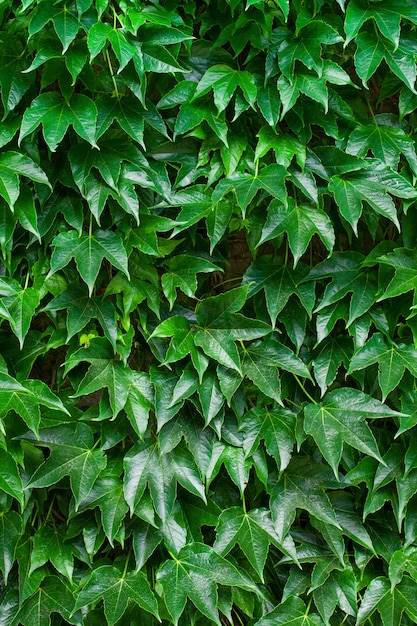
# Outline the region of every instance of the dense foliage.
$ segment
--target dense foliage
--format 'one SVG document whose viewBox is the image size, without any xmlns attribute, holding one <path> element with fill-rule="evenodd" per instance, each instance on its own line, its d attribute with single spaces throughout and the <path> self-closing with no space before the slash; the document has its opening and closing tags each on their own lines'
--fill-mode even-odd
<svg viewBox="0 0 417 626">
<path fill-rule="evenodd" d="M 417 623 L 417 199 L 416 113 L 417 1 L 411 0 L 76 0 L 0 0 L 0 82 L 1 94 L 0 157 L 0 518 L 0 626 L 94 625 L 238 625 L 275 626 L 281 624 L 398 626 Z"/>
</svg>

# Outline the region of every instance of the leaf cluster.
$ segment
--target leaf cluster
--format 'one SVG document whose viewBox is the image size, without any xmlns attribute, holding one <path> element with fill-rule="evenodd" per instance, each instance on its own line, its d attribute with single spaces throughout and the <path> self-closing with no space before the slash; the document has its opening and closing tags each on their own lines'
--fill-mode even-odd
<svg viewBox="0 0 417 626">
<path fill-rule="evenodd" d="M 232 625 L 398 626 L 417 623 L 417 305 L 416 2 L 410 0 L 260 0 L 55 0 L 2 0 L 0 7 L 0 620 L 1 626 Z"/>
</svg>

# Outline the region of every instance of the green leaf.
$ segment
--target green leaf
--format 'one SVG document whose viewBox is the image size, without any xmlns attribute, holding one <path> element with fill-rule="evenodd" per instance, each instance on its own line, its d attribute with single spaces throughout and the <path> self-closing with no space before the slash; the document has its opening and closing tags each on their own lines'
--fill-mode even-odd
<svg viewBox="0 0 417 626">
<path fill-rule="evenodd" d="M 98 320 L 103 330 L 104 335 L 113 347 L 114 351 L 116 349 L 117 331 L 116 309 L 110 300 L 97 297 L 90 297 L 86 294 L 85 287 L 81 287 L 73 285 L 54 298 L 44 307 L 43 311 L 52 311 L 67 310 L 67 342 L 76 334 L 86 328 L 92 319 Z"/>
<path fill-rule="evenodd" d="M 277 484 L 273 486 L 271 492 L 271 510 L 274 526 L 281 543 L 287 535 L 295 518 L 297 508 L 307 511 L 316 518 L 341 530 L 325 490 L 326 484 L 332 484 L 329 474 L 322 467 L 309 462 L 307 458 L 292 461 Z"/>
<path fill-rule="evenodd" d="M 268 409 L 261 407 L 254 407 L 247 412 L 241 419 L 239 423 L 239 427 L 244 433 L 244 450 L 246 455 L 250 456 L 256 451 L 262 439 L 265 441 L 266 450 L 276 461 L 280 471 L 284 471 L 290 462 L 295 441 L 295 436 L 296 414 L 287 409 L 283 408 Z"/>
<path fill-rule="evenodd" d="M 250 73 L 246 71 L 236 70 L 228 66 L 220 64 L 210 67 L 198 83 L 194 96 L 195 99 L 213 90 L 214 101 L 219 115 L 224 110 L 230 101 L 237 87 L 241 89 L 245 100 L 253 107 L 255 102 L 257 90 Z"/>
<path fill-rule="evenodd" d="M 72 258 L 75 259 L 80 276 L 88 286 L 91 297 L 94 285 L 104 258 L 128 277 L 129 276 L 127 255 L 120 234 L 110 231 L 99 230 L 90 235 L 84 234 L 80 235 L 74 230 L 59 234 L 53 241 L 54 250 L 52 254 L 50 276 L 67 266 Z"/>
<path fill-rule="evenodd" d="M 55 529 L 48 526 L 43 526 L 37 530 L 33 538 L 33 547 L 31 557 L 31 563 L 29 575 L 46 563 L 50 561 L 56 569 L 71 581 L 73 573 L 74 566 L 73 562 L 72 547 L 69 543 L 65 543 L 65 530 L 62 525 L 59 529 Z"/>
<path fill-rule="evenodd" d="M 364 346 L 363 346 L 354 354 L 349 367 L 348 373 L 368 367 L 374 363 L 378 363 L 378 379 L 383 395 L 383 401 L 392 390 L 397 387 L 406 369 L 408 369 L 414 376 L 417 375 L 417 369 L 415 365 L 417 352 L 411 345 L 401 344 L 389 344 L 385 337 L 380 333 L 375 333 Z"/>
<path fill-rule="evenodd" d="M 74 611 L 89 604 L 94 604 L 103 598 L 104 604 L 104 610 L 108 625 L 113 626 L 123 615 L 127 607 L 129 600 L 133 600 L 140 608 L 150 613 L 159 619 L 156 599 L 143 572 L 133 572 L 121 573 L 116 567 L 109 565 L 103 565 L 94 570 L 82 589 L 75 604 Z"/>
<path fill-rule="evenodd" d="M 119 477 L 112 475 L 98 478 L 88 495 L 82 501 L 79 508 L 79 512 L 89 509 L 94 509 L 97 505 L 100 509 L 103 529 L 111 545 L 112 545 L 129 508 L 124 498 L 123 485 Z"/>
<path fill-rule="evenodd" d="M 244 340 L 249 341 L 268 334 L 271 330 L 269 325 L 259 320 L 250 319 L 236 312 L 241 309 L 246 298 L 247 288 L 241 287 L 225 293 L 202 300 L 196 309 L 196 326 L 197 330 L 194 337 L 194 341 L 197 346 L 201 346 L 206 354 L 217 361 L 222 365 L 240 372 L 240 359 L 235 340 Z"/>
<path fill-rule="evenodd" d="M 347 322 L 348 326 L 359 317 L 368 311 L 377 298 L 377 292 L 378 288 L 375 275 L 370 271 L 360 272 L 363 257 L 358 253 L 350 251 L 345 253 L 336 251 L 330 258 L 315 266 L 305 278 L 304 281 L 331 277 L 332 281 L 327 285 L 322 299 L 315 312 L 321 311 L 333 303 L 338 302 L 348 293 L 352 292 L 349 315 Z"/>
<path fill-rule="evenodd" d="M 169 260 L 168 266 L 168 271 L 162 275 L 161 283 L 164 293 L 170 304 L 171 310 L 176 299 L 177 293 L 176 289 L 180 288 L 188 297 L 193 298 L 197 287 L 196 273 L 210 273 L 222 269 L 206 259 L 189 255 L 178 255 Z"/>
<path fill-rule="evenodd" d="M 341 365 L 348 371 L 352 350 L 352 342 L 347 336 L 332 336 L 327 339 L 314 357 L 313 361 L 314 375 L 316 380 L 320 387 L 322 397 L 327 390 L 334 381 Z"/>
<path fill-rule="evenodd" d="M 345 177 L 337 176 L 333 176 L 331 180 L 328 189 L 333 193 L 341 214 L 351 226 L 356 235 L 358 221 L 361 216 L 363 207 L 363 202 L 366 202 L 376 213 L 388 218 L 399 228 L 396 208 L 391 198 L 386 192 L 384 185 L 379 182 L 370 180 L 361 172 L 357 174 L 345 175 Z"/>
<path fill-rule="evenodd" d="M 84 423 L 72 424 L 67 424 L 39 430 L 39 438 L 29 433 L 23 438 L 34 441 L 38 445 L 49 448 L 51 452 L 49 457 L 32 475 L 29 483 L 31 487 L 45 487 L 55 484 L 65 476 L 69 476 L 72 490 L 77 506 L 88 495 L 101 471 L 106 467 L 106 459 L 102 450 L 95 450 L 92 430 Z"/>
<path fill-rule="evenodd" d="M 333 228 L 329 218 L 324 212 L 317 208 L 304 204 L 298 206 L 290 200 L 287 207 L 283 207 L 283 205 L 277 201 L 272 201 L 268 209 L 268 217 L 263 229 L 261 238 L 258 245 L 270 240 L 278 237 L 286 232 L 288 236 L 289 245 L 294 258 L 294 269 L 306 250 L 314 234 L 316 234 L 321 238 L 330 254 L 334 246 L 335 238 Z"/>
<path fill-rule="evenodd" d="M 16 554 L 16 547 L 23 533 L 22 517 L 15 511 L 11 510 L 6 512 L 2 512 L 0 519 L 0 548 L 1 552 L 0 565 L 0 569 L 4 578 L 5 585 L 7 585 L 8 577 L 14 563 Z M 7 466 L 2 465 L 5 470 Z M 13 480 L 13 474 L 11 474 L 12 482 Z M 0 481 L 3 482 L 2 478 L 1 476 Z M 8 491 L 10 491 L 10 486 Z"/>
<path fill-rule="evenodd" d="M 56 93 L 48 92 L 37 97 L 25 112 L 23 118 L 19 136 L 19 143 L 42 123 L 44 139 L 53 153 L 64 137 L 70 123 L 78 135 L 96 148 L 95 137 L 95 127 L 97 115 L 97 108 L 93 101 L 81 94 L 74 94 L 68 103 Z"/>
<path fill-rule="evenodd" d="M 222 199 L 225 195 L 233 191 L 236 197 L 237 202 L 242 212 L 243 217 L 245 217 L 247 208 L 259 190 L 263 190 L 269 195 L 280 200 L 285 204 L 286 198 L 286 190 L 284 180 L 287 173 L 285 168 L 281 165 L 275 164 L 271 164 L 261 169 L 257 174 L 253 175 L 246 173 L 236 172 L 230 176 L 221 180 L 217 185 L 212 195 L 212 201 L 217 202 Z"/>
<path fill-rule="evenodd" d="M 48 576 L 40 585 L 32 596 L 25 601 L 18 614 L 16 623 L 20 623 L 26 626 L 51 626 L 51 613 L 58 613 L 70 623 L 75 623 L 71 616 L 72 609 L 74 604 L 74 599 L 72 594 L 58 577 L 54 576 Z"/>
<path fill-rule="evenodd" d="M 50 186 L 47 176 L 39 166 L 29 157 L 14 151 L 0 153 L 0 194 L 6 201 L 12 210 L 19 196 L 19 175 L 24 176 L 36 182 Z"/>
<path fill-rule="evenodd" d="M 357 390 L 346 388 L 331 392 L 325 396 L 322 405 L 314 404 L 309 404 L 304 408 L 305 415 L 304 430 L 314 438 L 321 452 L 332 468 L 336 477 L 338 477 L 338 467 L 342 454 L 344 441 L 353 447 L 375 458 L 383 463 L 377 444 L 371 430 L 365 421 L 366 418 L 382 418 L 394 416 L 396 412 L 369 396 Z"/>
<path fill-rule="evenodd" d="M 355 40 L 357 47 L 355 58 L 355 64 L 357 73 L 365 88 L 369 80 L 377 70 L 383 58 L 392 72 L 415 94 L 416 67 L 411 57 L 408 55 L 413 54 L 414 42 L 405 38 L 401 38 L 397 48 L 391 43 L 371 30 L 359 33 Z"/>
<path fill-rule="evenodd" d="M 43 381 L 31 379 L 19 382 L 4 372 L 0 372 L 0 418 L 4 419 L 8 415 L 9 411 L 13 410 L 22 417 L 28 427 L 37 435 L 40 422 L 40 413 L 39 404 L 54 410 L 69 414 L 67 410 L 61 401 L 49 388 Z"/>
<path fill-rule="evenodd" d="M 27 63 L 24 57 L 24 48 L 21 41 L 17 38 L 9 36 L 7 40 L 7 45 L 1 46 L 0 61 L 0 74 L 1 98 L 4 109 L 4 113 L 3 118 L 6 118 L 9 113 L 14 110 L 30 87 L 34 79 L 33 75 L 24 72 Z"/>
<path fill-rule="evenodd" d="M 171 560 L 163 562 L 157 573 L 157 581 L 162 587 L 166 605 L 175 625 L 177 625 L 180 617 L 184 610 L 188 596 L 199 611 L 220 626 L 217 604 L 218 600 L 217 585 L 237 586 L 246 589 L 253 589 L 253 584 L 249 578 L 232 564 L 213 550 L 210 546 L 195 543 L 187 546 L 181 551 L 175 561 Z"/>
<path fill-rule="evenodd" d="M 224 510 L 220 515 L 217 530 L 216 540 L 213 547 L 222 556 L 227 555 L 237 543 L 244 553 L 262 581 L 263 581 L 263 573 L 270 543 L 286 552 L 288 548 L 283 547 L 274 529 L 269 510 L 265 509 L 253 509 L 249 512 L 244 512 L 239 506 Z"/>
<path fill-rule="evenodd" d="M 125 497 L 132 513 L 135 509 L 143 496 L 146 485 L 148 485 L 155 509 L 162 521 L 166 520 L 172 513 L 176 497 L 177 481 L 188 491 L 206 501 L 204 488 L 196 465 L 187 449 L 182 447 L 177 447 L 174 452 L 159 456 L 157 443 L 146 441 L 137 443 L 124 457 L 124 466 L 125 470 L 124 489 Z"/>
<path fill-rule="evenodd" d="M 363 597 L 357 616 L 357 626 L 362 623 L 372 615 L 377 609 L 381 617 L 385 626 L 394 626 L 400 623 L 404 610 L 412 620 L 417 620 L 417 613 L 415 607 L 414 595 L 417 588 L 417 583 L 408 577 L 404 577 L 403 582 L 391 590 L 389 580 L 383 577 L 379 577 L 372 580 L 368 586 Z"/>
<path fill-rule="evenodd" d="M 382 264 L 390 266 L 395 269 L 395 275 L 388 284 L 385 291 L 380 300 L 397 296 L 416 289 L 416 283 L 415 266 L 417 261 L 415 250 L 399 247 L 392 252 L 378 257 L 378 262 Z"/>
<path fill-rule="evenodd" d="M 297 268 L 293 269 L 289 267 L 279 259 L 273 260 L 270 256 L 266 255 L 256 259 L 252 264 L 243 277 L 242 284 L 245 285 L 249 284 L 248 296 L 250 297 L 264 289 L 265 293 L 267 309 L 271 319 L 271 323 L 275 325 L 278 314 L 282 310 L 292 294 L 296 295 L 307 312 L 311 316 L 315 300 L 314 284 L 299 284 L 308 272 L 307 267 L 299 263 Z"/>
<path fill-rule="evenodd" d="M 356 37 L 362 25 L 370 19 L 374 20 L 379 31 L 386 38 L 397 48 L 399 43 L 400 31 L 400 21 L 402 17 L 410 20 L 416 24 L 417 18 L 415 12 L 410 4 L 400 0 L 394 11 L 391 4 L 385 0 L 379 3 L 375 6 L 370 6 L 361 0 L 355 0 L 348 4 L 345 17 L 346 45 Z"/>
<path fill-rule="evenodd" d="M 400 154 L 404 154 L 413 172 L 417 173 L 417 158 L 413 141 L 400 127 L 396 126 L 396 120 L 386 115 L 382 115 L 375 118 L 375 123 L 371 124 L 358 126 L 351 134 L 348 141 L 347 150 L 350 154 L 357 155 L 362 157 L 367 155 L 368 151 L 372 150 L 373 154 L 388 166 L 396 169 L 398 165 Z"/>
<path fill-rule="evenodd" d="M 40 4 L 37 8 L 30 22 L 29 29 L 30 36 L 32 36 L 41 30 L 48 22 L 52 20 L 56 32 L 63 46 L 63 52 L 64 54 L 76 36 L 79 29 L 79 22 L 75 16 L 69 11 L 67 7 L 56 7 Z"/>
<path fill-rule="evenodd" d="M 316 19 L 311 21 L 299 30 L 295 38 L 288 33 L 277 48 L 278 64 L 285 77 L 292 81 L 294 73 L 294 66 L 296 60 L 300 61 L 310 70 L 314 69 L 319 76 L 321 76 L 322 68 L 321 46 L 334 44 L 342 41 L 342 38 L 334 28 L 324 21 Z"/>
</svg>

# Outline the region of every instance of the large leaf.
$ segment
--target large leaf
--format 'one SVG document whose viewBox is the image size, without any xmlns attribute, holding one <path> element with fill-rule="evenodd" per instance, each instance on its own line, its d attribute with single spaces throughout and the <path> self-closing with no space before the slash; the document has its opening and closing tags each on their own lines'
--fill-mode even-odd
<svg viewBox="0 0 417 626">
<path fill-rule="evenodd" d="M 140 502 L 147 484 L 148 485 L 155 509 L 161 519 L 165 521 L 171 514 L 174 506 L 177 487 L 177 482 L 193 494 L 205 500 L 205 491 L 197 467 L 193 461 L 191 455 L 185 447 L 177 447 L 174 452 L 159 456 L 158 447 L 156 443 L 145 441 L 136 444 L 125 457 L 124 461 L 125 471 L 124 490 L 126 499 L 132 513 Z"/>
<path fill-rule="evenodd" d="M 310 316 L 311 315 L 315 300 L 314 286 L 311 284 L 299 284 L 305 276 L 308 270 L 304 265 L 299 264 L 297 268 L 291 270 L 291 268 L 279 259 L 273 261 L 269 256 L 262 256 L 255 260 L 245 274 L 242 282 L 244 285 L 249 284 L 248 297 L 252 296 L 263 289 L 265 293 L 267 309 L 274 326 L 278 315 L 288 301 L 291 295 L 296 294 L 299 300 Z"/>
<path fill-rule="evenodd" d="M 71 231 L 57 235 L 53 241 L 54 249 L 51 261 L 51 275 L 68 265 L 71 259 L 75 259 L 79 273 L 84 281 L 88 285 L 90 297 L 92 294 L 94 285 L 104 258 L 112 265 L 123 272 L 127 276 L 129 276 L 127 255 L 121 237 L 112 231 L 106 231 L 100 230 L 90 235 L 84 234 L 80 235 L 75 231 Z"/>
<path fill-rule="evenodd" d="M 88 425 L 82 423 L 57 426 L 40 430 L 38 439 L 30 433 L 23 437 L 28 440 L 36 441 L 37 445 L 50 448 L 51 453 L 49 457 L 32 475 L 29 483 L 31 487 L 44 487 L 52 485 L 58 482 L 65 476 L 69 476 L 72 489 L 77 506 L 89 494 L 99 474 L 106 466 L 106 459 L 101 449 L 94 449 L 93 433 Z"/>
<path fill-rule="evenodd" d="M 290 545 L 284 549 L 273 527 L 269 509 L 254 509 L 249 512 L 244 512 L 238 506 L 224 511 L 219 518 L 216 539 L 213 547 L 220 555 L 227 555 L 237 542 L 238 544 L 259 576 L 263 581 L 263 571 L 270 543 L 286 552 Z"/>
<path fill-rule="evenodd" d="M 365 421 L 366 418 L 383 418 L 395 416 L 397 413 L 377 400 L 357 390 L 346 388 L 330 392 L 324 398 L 322 404 L 309 404 L 304 408 L 305 415 L 304 430 L 314 438 L 321 452 L 332 468 L 337 478 L 338 474 L 338 467 L 342 454 L 344 442 L 361 451 L 383 462 L 376 442 L 371 430 Z"/>
<path fill-rule="evenodd" d="M 218 600 L 217 585 L 237 586 L 246 589 L 253 589 L 253 582 L 230 562 L 218 554 L 209 546 L 197 543 L 185 547 L 175 560 L 164 561 L 157 573 L 157 581 L 162 587 L 166 604 L 175 625 L 176 625 L 185 607 L 188 596 L 199 611 L 220 626 L 220 622 L 217 605 Z"/>
<path fill-rule="evenodd" d="M 99 601 L 103 598 L 104 604 L 104 609 L 108 625 L 113 626 L 123 615 L 127 607 L 128 601 L 132 600 L 140 607 L 158 618 L 158 609 L 156 600 L 151 590 L 147 579 L 143 572 L 133 572 L 123 573 L 113 566 L 103 565 L 93 571 L 90 577 L 83 587 L 78 597 L 74 610 Z"/>
<path fill-rule="evenodd" d="M 415 376 L 417 375 L 416 362 L 417 351 L 411 345 L 401 344 L 389 344 L 385 337 L 380 333 L 375 333 L 368 342 L 355 353 L 350 363 L 348 373 L 366 368 L 377 362 L 379 366 L 378 379 L 383 395 L 383 400 L 399 383 L 406 369 L 407 369 Z"/>
</svg>

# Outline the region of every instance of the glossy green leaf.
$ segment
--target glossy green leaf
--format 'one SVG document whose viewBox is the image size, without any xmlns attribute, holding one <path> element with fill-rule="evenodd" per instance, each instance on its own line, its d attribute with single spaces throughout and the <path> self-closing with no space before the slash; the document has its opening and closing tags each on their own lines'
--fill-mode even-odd
<svg viewBox="0 0 417 626">
<path fill-rule="evenodd" d="M 74 497 L 78 505 L 90 492 L 99 474 L 106 466 L 106 459 L 102 450 L 95 450 L 92 431 L 86 424 L 81 423 L 49 428 L 40 430 L 38 440 L 31 434 L 25 435 L 25 439 L 34 440 L 39 446 L 48 447 L 51 451 L 51 455 L 32 475 L 30 481 L 30 487 L 42 487 L 55 484 L 65 476 L 69 476 Z"/>
<path fill-rule="evenodd" d="M 377 444 L 371 430 L 365 421 L 365 418 L 382 418 L 394 416 L 396 412 L 376 400 L 357 390 L 347 388 L 330 392 L 323 400 L 323 404 L 309 404 L 304 408 L 305 415 L 304 430 L 314 438 L 323 455 L 331 466 L 337 478 L 338 468 L 342 453 L 344 441 L 353 447 L 383 462 L 378 449 Z"/>
<path fill-rule="evenodd" d="M 74 610 L 103 599 L 106 619 L 109 626 L 113 626 L 122 616 L 126 610 L 128 601 L 132 600 L 140 607 L 158 618 L 158 609 L 155 597 L 149 586 L 146 576 L 141 572 L 134 572 L 122 573 L 115 567 L 108 565 L 103 565 L 94 570 L 82 589 L 75 606 Z"/>
<path fill-rule="evenodd" d="M 209 546 L 201 544 L 191 544 L 182 550 L 175 561 L 171 560 L 163 562 L 157 573 L 157 581 L 162 587 L 166 604 L 175 625 L 179 619 L 184 610 L 188 596 L 198 610 L 220 626 L 220 621 L 216 604 L 218 599 L 217 584 L 235 586 L 251 589 L 254 585 L 248 577 L 227 560 L 218 554 Z"/>
</svg>

